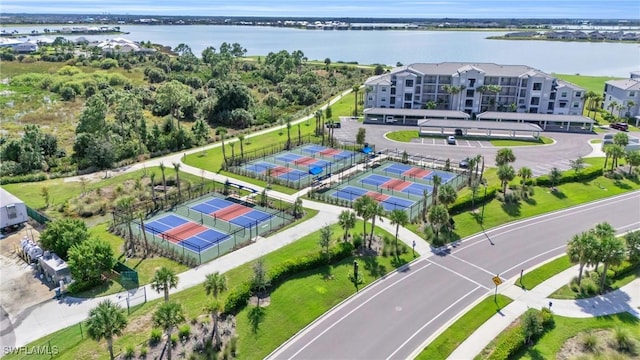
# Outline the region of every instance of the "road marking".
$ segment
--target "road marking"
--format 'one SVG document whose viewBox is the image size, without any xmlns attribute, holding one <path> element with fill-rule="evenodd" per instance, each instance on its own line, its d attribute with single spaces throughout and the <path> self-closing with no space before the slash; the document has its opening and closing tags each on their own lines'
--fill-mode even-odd
<svg viewBox="0 0 640 360">
<path fill-rule="evenodd" d="M 494 275 L 495 275 L 494 273 L 487 270 L 479 266 L 461 258 L 454 255 L 450 255 L 451 257 L 460 261 L 466 264 L 476 268 L 489 274 L 493 276 Z"/>
<path fill-rule="evenodd" d="M 484 147 L 481 141 L 478 140 L 477 142 L 481 148 L 485 148 Z"/>
<path fill-rule="evenodd" d="M 384 292 L 398 283 L 409 277 L 414 275 L 420 271 L 427 268 L 432 263 L 428 263 L 423 267 L 395 281 L 376 293 L 371 296 L 361 304 L 356 307 L 341 317 L 324 330 L 321 333 L 314 337 L 302 347 L 292 355 L 289 359 L 293 359 L 301 352 L 312 343 L 322 336 L 343 320 L 348 317 L 353 313 Z M 297 333 L 294 337 L 298 337 Z M 285 350 L 286 348 L 281 349 Z"/>
<path fill-rule="evenodd" d="M 510 268 L 503 271 L 500 273 L 505 273 L 510 271 L 516 268 L 520 267 L 524 264 L 532 260 L 545 255 L 563 248 L 567 246 L 566 244 L 561 246 L 560 246 L 539 254 L 519 263 L 515 265 Z"/>
<path fill-rule="evenodd" d="M 425 260 L 428 261 L 439 267 L 440 267 L 458 276 L 475 284 L 488 290 L 490 290 L 490 288 L 485 286 L 466 276 L 460 273 L 445 266 L 428 259 Z"/>
<path fill-rule="evenodd" d="M 400 350 L 410 341 L 415 337 L 426 327 L 430 325 L 434 321 L 458 303 L 463 300 L 474 292 L 482 286 L 478 286 L 453 303 L 433 318 L 421 327 L 411 336 L 403 343 L 392 353 L 386 358 L 387 360 L 392 359 L 395 354 Z"/>
</svg>

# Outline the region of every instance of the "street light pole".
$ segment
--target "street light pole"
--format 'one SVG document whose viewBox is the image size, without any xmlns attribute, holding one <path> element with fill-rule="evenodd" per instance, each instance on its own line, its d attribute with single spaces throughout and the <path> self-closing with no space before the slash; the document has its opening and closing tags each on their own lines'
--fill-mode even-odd
<svg viewBox="0 0 640 360">
<path fill-rule="evenodd" d="M 487 190 L 487 186 L 486 181 L 483 180 L 484 189 L 484 193 L 482 209 L 481 216 L 481 225 L 484 225 L 484 213 L 486 200 Z"/>
</svg>

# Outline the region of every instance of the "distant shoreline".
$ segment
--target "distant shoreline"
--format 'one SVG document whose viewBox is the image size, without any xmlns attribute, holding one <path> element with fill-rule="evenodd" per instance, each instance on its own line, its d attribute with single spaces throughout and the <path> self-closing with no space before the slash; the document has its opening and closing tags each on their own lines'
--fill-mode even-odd
<svg viewBox="0 0 640 360">
<path fill-rule="evenodd" d="M 527 41 L 543 41 L 566 42 L 573 42 L 596 43 L 617 43 L 636 44 L 640 43 L 640 40 L 619 40 L 597 39 L 560 39 L 537 37 L 518 37 L 496 36 L 490 36 L 485 39 L 496 40 L 504 40 Z"/>
<path fill-rule="evenodd" d="M 129 34 L 129 32 L 115 31 L 78 31 L 72 32 L 52 32 L 46 33 L 42 32 L 34 33 L 18 33 L 14 34 L 8 33 L 4 34 L 0 34 L 0 37 L 5 38 L 18 38 L 27 37 L 46 36 L 50 36 L 55 37 L 60 36 L 79 35 L 77 36 L 92 35 L 124 35 Z"/>
</svg>

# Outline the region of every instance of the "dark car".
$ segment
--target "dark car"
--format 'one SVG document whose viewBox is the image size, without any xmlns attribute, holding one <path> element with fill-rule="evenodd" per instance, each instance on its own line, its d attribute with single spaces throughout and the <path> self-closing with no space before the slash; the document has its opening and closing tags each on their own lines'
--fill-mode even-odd
<svg viewBox="0 0 640 360">
<path fill-rule="evenodd" d="M 628 125 L 627 123 L 623 123 L 620 122 L 616 123 L 612 123 L 608 126 L 612 129 L 616 129 L 622 131 L 628 131 Z"/>
<path fill-rule="evenodd" d="M 455 129 L 455 131 L 454 131 L 456 136 L 462 136 L 463 134 L 463 133 L 462 129 Z"/>
<path fill-rule="evenodd" d="M 341 128 L 341 123 L 339 122 L 335 122 L 333 123 L 327 123 L 326 126 L 328 128 Z"/>
<path fill-rule="evenodd" d="M 467 169 L 469 166 L 469 158 L 468 158 L 461 160 L 459 163 L 459 168 Z"/>
</svg>

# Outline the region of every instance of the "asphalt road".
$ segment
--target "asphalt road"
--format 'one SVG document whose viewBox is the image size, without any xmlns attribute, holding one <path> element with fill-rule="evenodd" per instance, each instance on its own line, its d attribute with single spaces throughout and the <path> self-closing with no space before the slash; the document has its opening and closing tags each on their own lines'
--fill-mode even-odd
<svg viewBox="0 0 640 360">
<path fill-rule="evenodd" d="M 588 229 L 600 222 L 609 221 L 620 233 L 640 227 L 640 192 L 635 192 L 510 224 L 470 237 L 448 252 L 420 259 L 412 263 L 408 269 L 389 275 L 329 312 L 294 337 L 271 355 L 270 359 L 404 359 L 411 358 L 426 345 L 425 341 L 459 313 L 475 301 L 495 291 L 491 278 L 497 274 L 504 279 L 517 278 L 521 271 L 563 253 L 567 241 L 575 234 Z"/>
<path fill-rule="evenodd" d="M 342 128 L 334 130 L 334 136 L 339 140 L 355 141 L 358 128 L 362 127 L 366 128 L 366 140 L 375 145 L 377 150 L 386 149 L 396 149 L 405 150 L 411 155 L 417 154 L 442 160 L 451 159 L 452 164 L 456 164 L 462 159 L 480 154 L 485 156 L 487 166 L 493 166 L 496 152 L 500 148 L 492 146 L 488 141 L 476 141 L 458 140 L 458 145 L 447 145 L 445 139 L 436 140 L 426 139 L 425 143 L 419 142 L 406 143 L 393 141 L 383 137 L 388 132 L 402 130 L 419 130 L 414 126 L 407 126 L 363 124 L 353 120 L 341 121 Z M 534 176 L 548 174 L 553 167 L 565 170 L 570 168 L 570 160 L 574 160 L 580 156 L 588 155 L 592 150 L 592 146 L 588 143 L 590 139 L 602 139 L 602 134 L 550 132 L 544 132 L 543 136 L 550 137 L 557 141 L 553 144 L 511 147 L 516 157 L 515 168 L 526 166 L 532 169 Z"/>
</svg>

